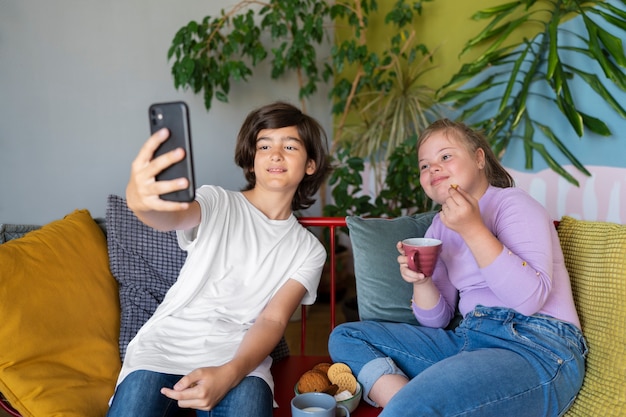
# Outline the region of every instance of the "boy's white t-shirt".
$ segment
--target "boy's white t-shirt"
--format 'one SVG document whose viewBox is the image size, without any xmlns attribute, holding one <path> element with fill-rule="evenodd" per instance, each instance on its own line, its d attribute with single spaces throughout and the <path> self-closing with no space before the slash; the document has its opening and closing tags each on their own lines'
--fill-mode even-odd
<svg viewBox="0 0 626 417">
<path fill-rule="evenodd" d="M 317 288 L 326 255 L 324 247 L 316 237 L 302 226 L 292 214 L 288 220 L 270 220 L 239 192 L 228 191 L 216 186 L 204 186 L 197 190 L 196 199 L 200 204 L 202 216 L 200 225 L 195 229 L 178 233 L 179 245 L 189 253 L 177 281 L 167 293 L 162 303 L 129 344 L 117 385 L 132 371 L 145 370 L 184 375 L 200 367 L 221 365 L 232 359 L 246 332 L 276 292 L 290 278 L 300 282 L 307 290 L 302 304 L 311 304 L 315 301 Z M 270 370 L 271 362 L 269 355 L 251 375 L 262 377 L 273 390 L 273 381 Z"/>
</svg>

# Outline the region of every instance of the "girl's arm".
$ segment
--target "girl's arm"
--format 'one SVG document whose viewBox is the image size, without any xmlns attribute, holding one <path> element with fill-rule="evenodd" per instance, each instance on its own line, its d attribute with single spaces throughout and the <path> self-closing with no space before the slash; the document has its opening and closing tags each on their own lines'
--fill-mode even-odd
<svg viewBox="0 0 626 417">
<path fill-rule="evenodd" d="M 498 221 L 498 237 L 503 246 L 501 251 L 495 259 L 481 270 L 486 282 L 494 293 L 506 306 L 514 309 L 525 315 L 532 315 L 541 310 L 553 289 L 552 279 L 554 271 L 553 250 L 560 250 L 554 225 L 547 212 L 540 204 L 530 197 L 526 201 L 518 199 L 509 203 L 504 207 Z"/>
<path fill-rule="evenodd" d="M 440 218 L 443 224 L 450 229 L 457 232 L 462 238 L 472 253 L 475 260 L 479 268 L 485 267 L 492 263 L 499 255 L 502 251 L 503 245 L 489 229 L 485 224 L 482 218 L 478 201 L 471 195 L 459 187 L 454 188 L 452 186 L 449 190 L 450 195 L 442 205 L 440 214 Z"/>
<path fill-rule="evenodd" d="M 488 214 L 495 217 L 490 222 L 489 228 L 483 221 L 477 203 L 460 188 L 450 190 L 451 198 L 446 201 L 447 206 L 442 209 L 442 221 L 450 228 L 460 234 L 471 251 L 487 284 L 505 307 L 513 308 L 523 314 L 532 315 L 541 309 L 552 290 L 553 246 L 554 227 L 545 209 L 531 197 L 519 190 L 510 193 L 492 209 L 498 211 Z"/>
<path fill-rule="evenodd" d="M 448 325 L 454 314 L 458 300 L 458 294 L 456 289 L 450 282 L 447 277 L 447 271 L 444 263 L 439 259 L 432 277 L 427 277 L 423 274 L 411 270 L 408 266 L 407 258 L 402 247 L 402 242 L 397 242 L 397 248 L 401 255 L 397 258 L 400 268 L 400 272 L 403 279 L 408 282 L 413 284 L 413 290 L 411 302 L 412 311 L 417 320 L 422 326 L 433 327 L 444 327 Z"/>
</svg>

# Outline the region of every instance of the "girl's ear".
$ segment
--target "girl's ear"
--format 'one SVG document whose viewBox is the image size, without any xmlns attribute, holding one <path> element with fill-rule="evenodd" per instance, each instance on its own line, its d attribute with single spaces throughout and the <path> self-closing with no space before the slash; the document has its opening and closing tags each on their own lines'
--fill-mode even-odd
<svg viewBox="0 0 626 417">
<path fill-rule="evenodd" d="M 485 161 L 486 157 L 485 156 L 485 152 L 482 148 L 478 148 L 475 155 L 478 168 L 480 169 L 484 169 L 485 165 Z"/>
</svg>

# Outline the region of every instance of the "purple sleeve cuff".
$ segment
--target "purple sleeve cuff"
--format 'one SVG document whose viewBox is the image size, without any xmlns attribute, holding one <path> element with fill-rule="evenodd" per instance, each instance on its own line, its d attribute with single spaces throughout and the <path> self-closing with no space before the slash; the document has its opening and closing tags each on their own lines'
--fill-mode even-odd
<svg viewBox="0 0 626 417">
<path fill-rule="evenodd" d="M 411 304 L 413 313 L 420 325 L 428 327 L 439 328 L 447 326 L 451 318 L 451 316 L 447 308 L 447 305 L 442 295 L 440 295 L 438 302 L 432 309 L 425 310 L 418 307 L 411 299 Z"/>
</svg>

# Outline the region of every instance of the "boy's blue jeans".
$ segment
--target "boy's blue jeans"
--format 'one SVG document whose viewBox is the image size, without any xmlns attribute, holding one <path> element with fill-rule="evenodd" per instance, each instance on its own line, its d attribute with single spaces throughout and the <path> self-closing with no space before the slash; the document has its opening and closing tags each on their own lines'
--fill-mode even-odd
<svg viewBox="0 0 626 417">
<path fill-rule="evenodd" d="M 128 375 L 117 388 L 112 404 L 106 417 L 173 417 L 179 415 L 181 410 L 178 406 L 176 401 L 170 399 L 159 392 L 162 387 L 172 387 L 182 376 L 149 371 L 136 371 Z M 248 416 L 271 417 L 273 413 L 273 397 L 270 387 L 261 378 L 249 376 L 245 378 L 223 398 L 212 411 L 196 411 L 196 417 L 235 417 Z"/>
<path fill-rule="evenodd" d="M 583 335 L 576 326 L 544 315 L 525 316 L 510 309 L 479 306 L 467 315 L 457 329 L 449 331 L 407 324 L 369 321 L 346 323 L 335 328 L 330 337 L 329 350 L 333 361 L 347 363 L 363 385 L 365 400 L 376 406 L 368 397 L 370 389 L 381 376 L 388 374 L 403 374 L 411 381 L 391 399 L 380 415 L 397 417 L 406 416 L 475 416 L 514 417 L 560 416 L 569 408 L 582 385 L 587 347 Z"/>
</svg>

